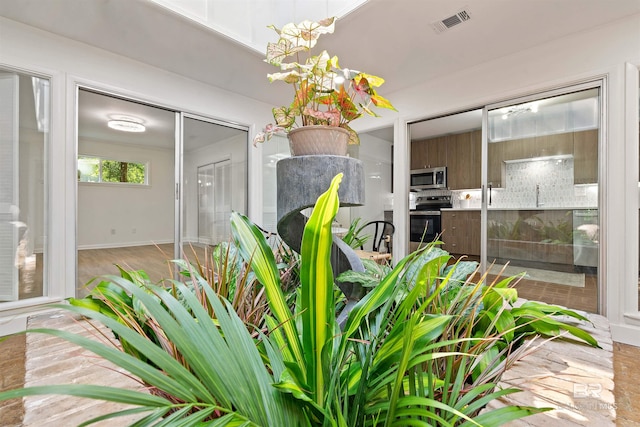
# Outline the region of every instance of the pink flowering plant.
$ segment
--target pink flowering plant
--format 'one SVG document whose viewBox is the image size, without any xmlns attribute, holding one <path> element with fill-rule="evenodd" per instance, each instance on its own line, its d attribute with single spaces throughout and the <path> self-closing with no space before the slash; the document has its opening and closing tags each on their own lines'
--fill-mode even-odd
<svg viewBox="0 0 640 427">
<path fill-rule="evenodd" d="M 385 98 L 377 94 L 375 89 L 384 83 L 384 79 L 362 72 L 339 67 L 337 55 L 332 57 L 324 50 L 318 55 L 312 55 L 311 50 L 316 44 L 321 35 L 333 33 L 336 17 L 315 22 L 306 20 L 298 24 L 289 23 L 281 29 L 269 25 L 279 36 L 278 42 L 267 44 L 266 62 L 279 68 L 279 72 L 267 75 L 270 82 L 281 81 L 292 85 L 294 90 L 293 102 L 288 106 L 277 107 L 272 110 L 275 124 L 268 124 L 254 139 L 254 145 L 269 139 L 276 133 L 288 131 L 298 126 L 323 125 L 342 127 L 350 132 L 349 144 L 359 144 L 359 139 L 357 134 L 348 124 L 364 114 L 379 117 L 371 108 L 375 107 L 395 110 L 392 104 Z M 291 62 L 284 62 L 288 58 L 292 58 Z"/>
</svg>

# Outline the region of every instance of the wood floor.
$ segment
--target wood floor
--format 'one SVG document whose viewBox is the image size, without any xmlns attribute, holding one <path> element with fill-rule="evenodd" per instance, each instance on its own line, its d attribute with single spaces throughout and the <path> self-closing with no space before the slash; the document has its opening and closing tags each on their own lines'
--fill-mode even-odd
<svg viewBox="0 0 640 427">
<path fill-rule="evenodd" d="M 172 277 L 172 270 L 169 260 L 173 259 L 173 244 L 127 247 L 79 250 L 77 258 L 77 297 L 85 296 L 94 283 L 91 282 L 96 278 L 106 274 L 113 275 L 119 275 L 118 266 L 126 270 L 143 270 L 148 274 L 152 281 L 156 282 L 162 279 Z"/>
<path fill-rule="evenodd" d="M 117 264 L 128 270 L 144 269 L 154 282 L 172 276 L 171 264 L 168 260 L 173 259 L 173 244 L 161 244 L 142 246 L 101 249 L 78 250 L 78 265 L 77 296 L 82 297 L 87 294 L 86 284 L 95 278 L 105 274 L 118 274 Z M 597 279 L 596 275 L 585 273 L 585 287 L 567 286 L 531 280 L 521 280 L 516 287 L 520 296 L 526 299 L 541 301 L 551 304 L 556 304 L 579 310 L 596 313 L 598 306 Z M 36 254 L 34 262 L 20 269 L 20 280 L 19 299 L 25 299 L 43 295 L 43 263 L 42 254 Z M 198 259 L 202 261 L 206 258 L 203 247 L 187 245 L 183 250 L 184 257 L 193 260 Z M 640 285 L 638 291 L 638 299 L 640 304 Z"/>
<path fill-rule="evenodd" d="M 157 282 L 163 279 L 171 278 L 173 274 L 173 263 L 169 262 L 174 258 L 174 244 L 161 244 L 143 246 L 100 249 L 78 250 L 78 265 L 77 296 L 82 297 L 86 295 L 93 284 L 94 279 L 106 274 L 119 274 L 118 265 L 126 270 L 144 270 L 153 282 Z M 182 257 L 193 262 L 197 260 L 203 262 L 206 256 L 204 248 L 200 246 L 185 245 Z"/>
</svg>

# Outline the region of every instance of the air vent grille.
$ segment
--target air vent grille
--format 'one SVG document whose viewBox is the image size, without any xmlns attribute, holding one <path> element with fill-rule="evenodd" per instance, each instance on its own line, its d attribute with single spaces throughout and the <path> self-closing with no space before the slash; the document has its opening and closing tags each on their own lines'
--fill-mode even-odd
<svg viewBox="0 0 640 427">
<path fill-rule="evenodd" d="M 432 26 L 437 35 L 457 25 L 470 20 L 471 16 L 467 10 L 462 10 L 457 13 L 440 21 L 432 22 Z"/>
</svg>

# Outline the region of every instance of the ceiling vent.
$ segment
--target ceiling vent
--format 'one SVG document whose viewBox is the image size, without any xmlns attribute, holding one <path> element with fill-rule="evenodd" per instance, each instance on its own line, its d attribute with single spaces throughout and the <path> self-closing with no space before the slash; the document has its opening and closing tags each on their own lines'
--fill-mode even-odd
<svg viewBox="0 0 640 427">
<path fill-rule="evenodd" d="M 462 10 L 457 13 L 440 21 L 432 23 L 433 30 L 438 34 L 442 33 L 447 30 L 457 25 L 470 20 L 471 16 L 468 10 Z"/>
</svg>

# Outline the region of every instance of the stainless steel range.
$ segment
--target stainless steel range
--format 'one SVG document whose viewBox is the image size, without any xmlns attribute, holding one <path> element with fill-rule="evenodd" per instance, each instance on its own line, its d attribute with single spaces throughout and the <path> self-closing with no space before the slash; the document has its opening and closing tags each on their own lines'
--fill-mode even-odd
<svg viewBox="0 0 640 427">
<path fill-rule="evenodd" d="M 429 195 L 423 193 L 416 197 L 415 209 L 410 209 L 410 242 L 431 242 L 441 233 L 441 208 L 452 208 L 451 195 Z"/>
</svg>

